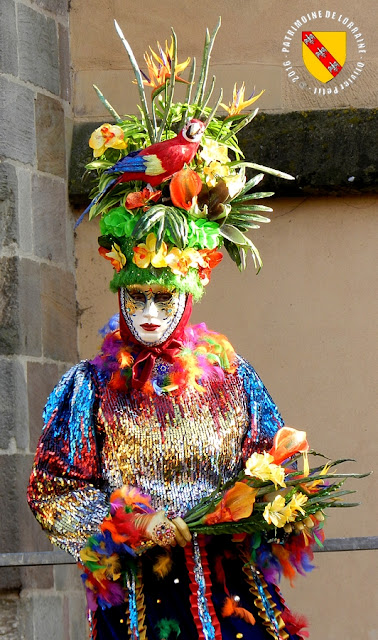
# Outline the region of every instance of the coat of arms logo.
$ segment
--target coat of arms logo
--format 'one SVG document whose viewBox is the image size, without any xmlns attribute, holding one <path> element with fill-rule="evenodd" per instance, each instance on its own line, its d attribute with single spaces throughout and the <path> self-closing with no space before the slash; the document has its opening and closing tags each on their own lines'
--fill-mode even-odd
<svg viewBox="0 0 378 640">
<path fill-rule="evenodd" d="M 345 31 L 302 31 L 302 55 L 304 63 L 308 71 L 318 80 L 323 83 L 327 83 L 339 74 L 342 69 L 346 59 L 346 48 L 347 35 Z"/>
</svg>

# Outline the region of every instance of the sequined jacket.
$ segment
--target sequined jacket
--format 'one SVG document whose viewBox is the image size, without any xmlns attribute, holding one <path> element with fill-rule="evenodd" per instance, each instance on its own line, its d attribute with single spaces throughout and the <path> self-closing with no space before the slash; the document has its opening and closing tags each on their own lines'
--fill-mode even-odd
<svg viewBox="0 0 378 640">
<path fill-rule="evenodd" d="M 48 399 L 44 412 L 44 427 L 38 447 L 28 490 L 29 504 L 53 543 L 70 552 L 77 558 L 89 535 L 94 534 L 108 511 L 108 500 L 111 492 L 124 484 L 138 486 L 142 491 L 151 495 L 153 505 L 156 509 L 167 508 L 169 516 L 182 515 L 218 485 L 219 478 L 224 482 L 239 472 L 244 460 L 253 452 L 270 448 L 275 432 L 284 424 L 276 407 L 260 379 L 250 364 L 238 356 L 236 372 L 225 374 L 223 382 L 216 378 L 206 381 L 204 393 L 188 388 L 179 396 L 170 395 L 148 396 L 141 391 L 134 391 L 130 394 L 111 392 L 103 375 L 89 361 L 82 361 L 65 374 Z"/>
</svg>

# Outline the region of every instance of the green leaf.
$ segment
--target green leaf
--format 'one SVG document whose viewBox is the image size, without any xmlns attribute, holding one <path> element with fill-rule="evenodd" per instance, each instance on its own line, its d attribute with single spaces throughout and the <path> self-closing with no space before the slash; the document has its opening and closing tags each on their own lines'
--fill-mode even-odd
<svg viewBox="0 0 378 640">
<path fill-rule="evenodd" d="M 235 162 L 230 163 L 230 166 L 235 167 L 242 166 L 258 170 L 284 179 L 291 180 L 295 180 L 295 177 L 288 174 L 284 172 L 261 165 L 255 163 L 235 161 Z"/>
<path fill-rule="evenodd" d="M 224 224 L 219 228 L 219 233 L 225 238 L 238 245 L 249 245 L 249 239 L 234 226 L 229 224 Z"/>
<path fill-rule="evenodd" d="M 239 195 L 231 202 L 236 203 L 243 202 L 247 201 L 251 199 L 260 199 L 270 197 L 274 195 L 274 192 L 255 192 L 242 196 L 242 197 Z"/>
</svg>

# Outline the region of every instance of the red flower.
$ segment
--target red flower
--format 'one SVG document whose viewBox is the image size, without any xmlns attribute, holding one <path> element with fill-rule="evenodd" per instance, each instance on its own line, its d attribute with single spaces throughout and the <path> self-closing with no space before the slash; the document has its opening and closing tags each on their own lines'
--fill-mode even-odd
<svg viewBox="0 0 378 640">
<path fill-rule="evenodd" d="M 127 195 L 126 202 L 126 209 L 133 209 L 141 207 L 145 210 L 148 209 L 147 204 L 149 201 L 157 202 L 160 198 L 162 192 L 158 190 L 156 191 L 152 191 L 146 187 L 142 191 L 130 193 Z"/>
</svg>

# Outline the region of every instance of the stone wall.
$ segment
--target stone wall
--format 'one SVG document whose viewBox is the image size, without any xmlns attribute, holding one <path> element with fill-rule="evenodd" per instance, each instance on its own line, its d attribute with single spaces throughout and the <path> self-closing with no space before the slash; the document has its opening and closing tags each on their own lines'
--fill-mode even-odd
<svg viewBox="0 0 378 640">
<path fill-rule="evenodd" d="M 30 513 L 26 503 L 26 486 L 41 427 L 41 415 L 46 396 L 65 369 L 77 359 L 75 285 L 73 247 L 73 222 L 69 211 L 67 195 L 67 166 L 72 125 L 69 44 L 68 2 L 64 0 L 2 0 L 0 4 L 0 153 L 2 161 L 0 168 L 0 421 L 0 552 L 48 550 L 52 547 Z M 78 640 L 85 637 L 83 596 L 75 568 L 55 567 L 38 567 L 26 569 L 0 569 L 0 636 L 7 639 L 44 640 L 54 637 L 58 640 Z"/>
</svg>

